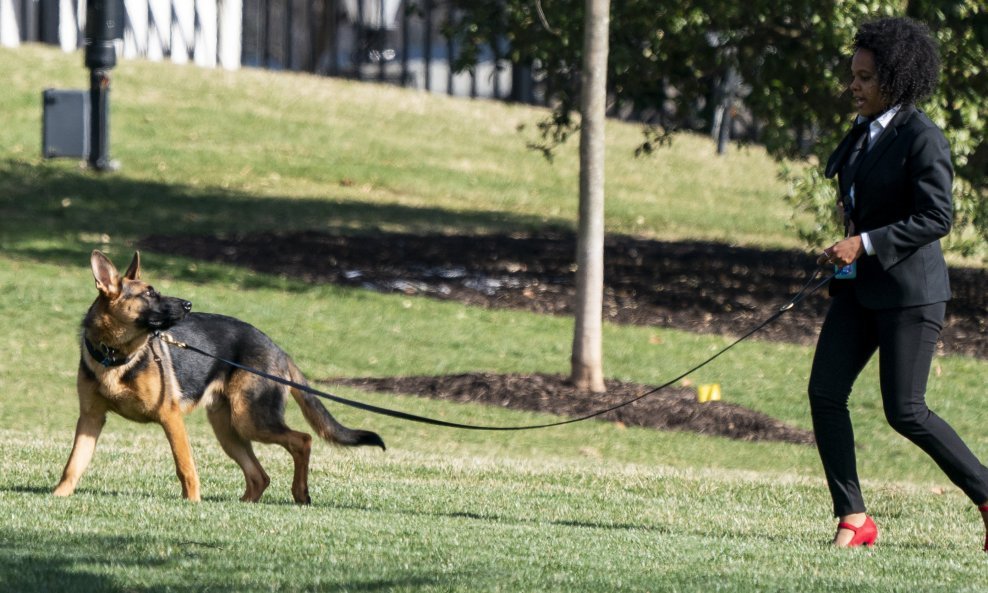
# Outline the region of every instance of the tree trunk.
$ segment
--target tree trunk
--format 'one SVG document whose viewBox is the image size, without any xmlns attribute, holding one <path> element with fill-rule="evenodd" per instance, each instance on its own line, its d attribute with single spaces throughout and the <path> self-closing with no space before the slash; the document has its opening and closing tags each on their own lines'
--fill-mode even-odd
<svg viewBox="0 0 988 593">
<path fill-rule="evenodd" d="M 585 0 L 584 62 L 582 76 L 581 106 L 579 223 L 577 253 L 577 302 L 570 379 L 578 389 L 596 392 L 605 392 L 602 364 L 602 322 L 604 230 L 604 178 L 606 95 L 609 16 L 609 0 Z"/>
</svg>

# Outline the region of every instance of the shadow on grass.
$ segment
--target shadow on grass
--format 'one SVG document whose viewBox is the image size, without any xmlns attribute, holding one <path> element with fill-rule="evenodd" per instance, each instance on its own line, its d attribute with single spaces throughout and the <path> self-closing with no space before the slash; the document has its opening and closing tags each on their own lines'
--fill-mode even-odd
<svg viewBox="0 0 988 593">
<path fill-rule="evenodd" d="M 631 522 L 586 520 L 577 519 L 528 517 L 500 513 L 496 508 L 486 512 L 457 511 L 452 509 L 445 511 L 431 511 L 423 509 L 387 509 L 333 502 L 326 504 L 316 504 L 317 507 L 359 512 L 401 515 L 415 518 L 428 517 L 439 519 L 460 520 L 509 526 L 534 526 L 539 527 L 550 526 L 565 529 L 572 528 L 580 530 L 597 530 L 605 532 L 631 532 L 681 536 L 686 535 L 709 538 L 723 538 L 727 533 L 728 536 L 747 537 L 743 531 L 732 532 L 721 524 L 703 522 L 686 529 L 671 525 L 652 521 Z M 783 531 L 779 530 L 773 533 L 760 533 L 758 538 L 765 541 L 776 541 L 782 544 L 791 540 L 791 536 Z"/>
<path fill-rule="evenodd" d="M 37 591 L 109 592 L 138 591 L 202 591 L 202 582 L 180 585 L 136 587 L 117 583 L 117 579 L 107 575 L 101 567 L 128 567 L 138 570 L 168 570 L 172 561 L 152 558 L 147 549 L 149 545 L 173 545 L 178 542 L 154 542 L 139 538 L 90 534 L 82 535 L 55 534 L 49 535 L 8 529 L 0 530 L 0 577 L 4 590 L 25 593 Z M 198 553 L 194 550 L 184 550 L 178 555 L 186 562 Z M 236 589 L 218 584 L 210 584 L 210 591 L 235 591 Z M 176 557 L 175 566 L 180 563 Z"/>
<path fill-rule="evenodd" d="M 260 578 L 250 554 L 245 555 L 240 543 L 227 546 L 209 542 L 157 535 L 149 537 L 93 534 L 43 533 L 0 528 L 0 587 L 4 591 L 23 593 L 61 591 L 105 593 L 128 592 L 156 593 L 161 592 L 237 592 L 247 590 L 325 590 L 374 591 L 409 590 L 438 584 L 436 578 L 423 574 L 403 574 L 394 578 L 365 578 L 348 581 L 346 573 L 322 574 L 318 584 L 301 582 L 291 574 L 296 568 L 285 564 L 278 583 L 246 585 L 234 582 L 233 574 L 246 574 Z"/>
<path fill-rule="evenodd" d="M 235 233 L 313 229 L 343 233 L 373 232 L 385 227 L 413 233 L 426 233 L 453 227 L 462 232 L 504 232 L 564 225 L 564 221 L 499 212 L 456 212 L 440 208 L 425 208 L 388 204 L 371 204 L 330 197 L 315 199 L 272 196 L 259 197 L 218 188 L 175 185 L 130 179 L 123 174 L 99 175 L 62 163 L 36 163 L 10 159 L 0 161 L 0 247 L 9 255 L 57 265 L 79 265 L 88 249 L 103 245 L 128 246 L 141 235 L 178 233 L 222 235 Z"/>
</svg>

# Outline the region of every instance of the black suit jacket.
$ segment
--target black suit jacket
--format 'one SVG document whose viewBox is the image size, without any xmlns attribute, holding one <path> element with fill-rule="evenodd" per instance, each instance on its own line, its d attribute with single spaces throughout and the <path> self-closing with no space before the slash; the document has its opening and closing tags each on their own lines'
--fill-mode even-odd
<svg viewBox="0 0 988 593">
<path fill-rule="evenodd" d="M 858 260 L 857 278 L 852 280 L 833 280 L 830 287 L 831 295 L 851 289 L 863 307 L 878 309 L 924 305 L 950 300 L 951 296 L 947 268 L 939 240 L 949 232 L 952 224 L 952 187 L 953 171 L 949 146 L 941 130 L 922 112 L 912 106 L 903 106 L 864 156 L 854 177 L 855 203 L 851 216 L 856 233 L 867 232 L 876 252 L 874 256 L 864 255 Z M 845 137 L 829 159 L 826 171 L 828 179 L 838 174 L 845 153 L 851 149 L 851 137 Z"/>
</svg>

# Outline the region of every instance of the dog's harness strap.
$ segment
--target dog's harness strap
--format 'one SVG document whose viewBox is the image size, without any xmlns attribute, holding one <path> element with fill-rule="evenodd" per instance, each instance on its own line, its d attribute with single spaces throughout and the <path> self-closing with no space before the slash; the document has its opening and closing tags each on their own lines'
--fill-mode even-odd
<svg viewBox="0 0 988 593">
<path fill-rule="evenodd" d="M 471 430 L 496 431 L 516 431 L 548 428 L 575 423 L 591 419 L 634 403 L 670 386 L 711 362 L 738 344 L 776 320 L 800 302 L 826 284 L 834 277 L 833 272 L 813 286 L 813 282 L 820 276 L 820 269 L 816 268 L 814 272 L 806 283 L 794 297 L 764 321 L 704 361 L 661 385 L 633 398 L 609 407 L 578 417 L 552 423 L 505 427 L 462 424 L 420 416 L 352 400 L 328 393 L 215 355 L 183 342 L 176 340 L 166 333 L 156 331 L 155 336 L 170 345 L 195 352 L 231 366 L 295 389 L 348 406 L 370 412 L 400 419 L 438 426 Z"/>
</svg>

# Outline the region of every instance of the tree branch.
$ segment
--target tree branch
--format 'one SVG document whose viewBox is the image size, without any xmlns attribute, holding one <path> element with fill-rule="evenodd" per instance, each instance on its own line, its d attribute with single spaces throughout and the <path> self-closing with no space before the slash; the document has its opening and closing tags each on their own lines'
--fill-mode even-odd
<svg viewBox="0 0 988 593">
<path fill-rule="evenodd" d="M 535 5 L 539 19 L 543 27 L 550 33 L 558 37 L 561 37 L 561 31 L 557 29 L 552 28 L 549 24 L 543 10 L 541 0 L 534 0 Z"/>
</svg>

